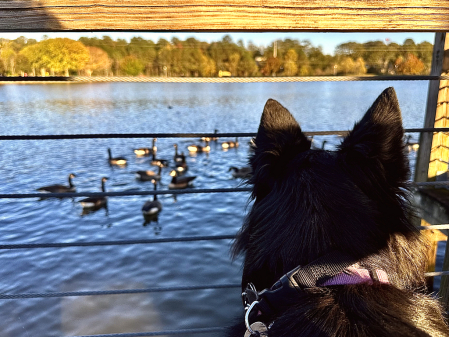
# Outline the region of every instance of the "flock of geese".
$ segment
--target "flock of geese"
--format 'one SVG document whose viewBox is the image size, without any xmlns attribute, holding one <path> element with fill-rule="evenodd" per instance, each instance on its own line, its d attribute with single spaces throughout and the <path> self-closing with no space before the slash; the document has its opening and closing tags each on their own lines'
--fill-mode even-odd
<svg viewBox="0 0 449 337">
<path fill-rule="evenodd" d="M 157 189 L 157 183 L 161 180 L 162 174 L 162 168 L 170 167 L 170 160 L 158 158 L 157 155 L 156 138 L 153 138 L 152 147 L 145 147 L 134 149 L 134 154 L 138 157 L 144 157 L 151 156 L 150 165 L 157 167 L 155 170 L 140 170 L 135 172 L 136 178 L 141 181 L 149 181 L 153 183 L 155 192 Z M 168 186 L 169 189 L 183 189 L 189 187 L 197 176 L 190 176 L 186 175 L 188 168 L 184 152 L 178 153 L 178 144 L 174 144 L 173 166 L 170 171 L 171 180 Z M 55 184 L 38 188 L 37 191 L 45 193 L 65 193 L 76 192 L 76 187 L 71 180 L 77 176 L 71 172 L 68 177 L 68 185 Z M 88 197 L 79 201 L 84 211 L 88 212 L 100 209 L 106 205 L 107 201 L 106 197 Z M 144 216 L 156 216 L 162 209 L 162 205 L 158 199 L 155 193 L 153 199 L 146 202 L 141 209 Z M 204 144 L 194 144 L 187 146 L 188 153 L 208 153 L 211 149 L 209 143 L 212 141 L 217 141 L 219 137 L 204 137 L 200 139 Z M 229 170 L 234 178 L 248 178 L 252 173 L 251 167 L 237 167 L 231 166 Z M 110 165 L 123 166 L 127 165 L 127 159 L 124 157 L 113 157 L 110 149 L 108 149 L 108 161 Z M 233 141 L 222 142 L 221 145 L 224 150 L 239 147 L 238 137 Z M 410 152 L 418 150 L 419 144 L 410 142 L 411 137 L 407 136 L 404 140 L 405 144 Z M 105 183 L 108 177 L 102 177 L 101 182 L 101 191 L 105 193 Z M 321 149 L 325 149 L 326 139 L 321 143 Z M 319 148 L 313 144 L 313 138 L 311 138 L 313 148 Z"/>
<path fill-rule="evenodd" d="M 150 181 L 154 186 L 156 192 L 158 182 L 161 180 L 163 168 L 170 168 L 170 172 L 171 180 L 168 186 L 169 189 L 183 189 L 189 187 L 197 176 L 190 176 L 186 175 L 188 168 L 184 152 L 179 153 L 177 144 L 173 144 L 174 150 L 173 160 L 158 158 L 157 155 L 156 137 L 152 139 L 152 147 L 147 147 L 137 148 L 133 150 L 136 157 L 150 157 L 150 165 L 156 168 L 153 170 L 139 170 L 134 172 L 137 179 L 141 181 Z M 77 176 L 71 172 L 68 177 L 68 185 L 56 184 L 41 187 L 36 190 L 43 193 L 69 193 L 76 192 L 76 188 L 72 180 Z M 102 196 L 97 197 L 89 197 L 78 201 L 83 209 L 83 213 L 91 212 L 106 206 L 107 202 L 107 198 Z M 153 199 L 146 202 L 142 207 L 142 214 L 147 217 L 152 216 L 157 216 L 162 209 L 162 205 L 155 193 Z M 210 152 L 210 141 L 218 141 L 218 137 L 202 137 L 201 144 L 194 144 L 187 146 L 188 153 L 206 153 Z M 251 174 L 251 167 L 243 167 L 239 168 L 233 166 L 228 169 L 234 178 L 248 178 Z M 122 167 L 127 165 L 128 161 L 125 157 L 114 157 L 109 147 L 108 150 L 108 161 L 109 165 Z M 221 142 L 221 147 L 225 150 L 239 147 L 238 137 L 233 141 Z M 105 182 L 109 179 L 106 177 L 101 177 L 101 191 L 105 193 Z M 170 165 L 171 161 L 174 164 Z"/>
</svg>

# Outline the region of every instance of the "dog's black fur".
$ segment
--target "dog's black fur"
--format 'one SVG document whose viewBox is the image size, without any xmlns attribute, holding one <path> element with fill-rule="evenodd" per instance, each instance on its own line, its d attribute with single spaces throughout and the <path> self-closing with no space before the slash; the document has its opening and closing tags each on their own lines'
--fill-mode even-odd
<svg viewBox="0 0 449 337">
<path fill-rule="evenodd" d="M 390 284 L 379 283 L 307 288 L 296 304 L 277 317 L 271 317 L 274 321 L 268 335 L 272 337 L 312 336 L 316 337 L 383 336 L 449 336 L 449 330 L 438 302 L 425 293 L 426 244 L 411 222 L 412 213 L 408 199 L 409 165 L 405 154 L 403 139 L 404 133 L 399 105 L 393 88 L 388 88 L 378 98 L 341 144 L 336 152 L 311 149 L 311 144 L 292 115 L 276 101 L 270 99 L 265 105 L 250 162 L 254 173 L 248 182 L 253 185 L 254 203 L 234 244 L 233 253 L 245 255 L 242 282 L 242 289 L 251 281 L 259 291 L 270 287 L 282 276 L 299 265 L 305 265 L 334 249 L 348 253 L 357 258 L 361 265 L 369 269 L 383 269 L 388 275 Z M 233 337 L 243 337 L 245 330 L 243 322 L 228 333 Z"/>
</svg>

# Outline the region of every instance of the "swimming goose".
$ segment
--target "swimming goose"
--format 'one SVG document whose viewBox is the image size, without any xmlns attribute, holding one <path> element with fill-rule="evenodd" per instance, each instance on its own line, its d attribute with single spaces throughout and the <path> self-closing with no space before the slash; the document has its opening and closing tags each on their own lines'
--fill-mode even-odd
<svg viewBox="0 0 449 337">
<path fill-rule="evenodd" d="M 237 136 L 235 142 L 231 141 L 225 142 L 222 143 L 222 148 L 225 149 L 237 147 L 239 146 L 238 138 Z"/>
<path fill-rule="evenodd" d="M 161 174 L 162 166 L 159 166 L 158 172 L 157 173 L 151 170 L 144 171 L 144 170 L 135 171 L 136 179 L 143 181 L 148 181 L 152 180 L 159 181 L 161 178 Z"/>
<path fill-rule="evenodd" d="M 169 165 L 169 161 L 168 160 L 156 158 L 156 156 L 154 152 L 152 155 L 151 165 L 155 166 L 166 167 Z"/>
<path fill-rule="evenodd" d="M 93 209 L 98 209 L 106 205 L 107 201 L 107 197 L 101 196 L 99 197 L 90 197 L 80 200 L 79 202 L 84 209 L 95 210 Z M 103 177 L 101 180 L 101 191 L 105 193 L 105 181 L 109 179 L 107 177 Z"/>
<path fill-rule="evenodd" d="M 201 140 L 204 141 L 217 141 L 219 137 L 215 137 L 217 136 L 213 137 L 202 137 Z M 215 128 L 214 133 L 217 134 L 218 130 L 216 129 Z"/>
<path fill-rule="evenodd" d="M 156 153 L 157 149 L 156 144 L 155 146 L 156 140 L 156 138 L 153 138 L 152 144 L 152 148 L 145 147 L 134 149 L 134 152 L 138 158 L 139 157 L 148 156 L 154 153 Z"/>
<path fill-rule="evenodd" d="M 178 154 L 178 145 L 176 144 L 174 144 L 175 152 L 174 158 L 175 164 L 177 163 L 181 163 L 183 159 L 183 155 L 182 154 Z"/>
<path fill-rule="evenodd" d="M 114 165 L 123 166 L 127 164 L 127 162 L 126 158 L 122 157 L 112 157 L 111 150 L 112 149 L 108 148 L 108 160 L 110 165 Z"/>
<path fill-rule="evenodd" d="M 205 141 L 206 145 L 205 146 L 197 145 L 193 144 L 188 146 L 187 149 L 188 147 L 189 152 L 198 153 L 206 152 L 210 152 L 210 150 L 209 141 Z"/>
<path fill-rule="evenodd" d="M 181 157 L 181 161 L 180 162 L 176 162 L 176 168 L 175 168 L 178 173 L 182 174 L 186 172 L 188 168 L 186 161 L 186 158 L 183 152 L 182 152 L 180 156 Z"/>
<path fill-rule="evenodd" d="M 413 151 L 417 151 L 419 148 L 419 143 L 411 142 L 410 143 L 411 135 L 408 135 L 406 138 L 406 142 L 405 142 L 407 146 L 409 152 Z"/>
<path fill-rule="evenodd" d="M 170 172 L 170 176 L 172 176 L 172 180 L 168 186 L 169 189 L 180 189 L 187 188 L 196 177 L 197 176 L 180 177 L 179 178 L 178 173 L 175 169 Z"/>
<path fill-rule="evenodd" d="M 158 199 L 157 201 L 157 196 L 155 193 L 152 201 L 148 201 L 143 205 L 142 210 L 143 215 L 154 215 L 159 213 L 162 209 L 162 205 Z M 153 178 L 152 182 L 154 185 L 154 191 L 156 191 L 157 182 Z"/>
<path fill-rule="evenodd" d="M 239 168 L 232 166 L 229 169 L 229 171 L 232 171 L 232 176 L 235 178 L 247 178 L 251 176 L 252 174 L 252 168 L 250 167 L 245 167 Z"/>
<path fill-rule="evenodd" d="M 76 175 L 72 173 L 70 173 L 68 177 L 68 186 L 63 185 L 59 184 L 55 184 L 38 188 L 37 191 L 47 193 L 63 193 L 74 192 L 77 190 L 76 189 L 72 182 L 72 178 L 76 177 Z"/>
</svg>

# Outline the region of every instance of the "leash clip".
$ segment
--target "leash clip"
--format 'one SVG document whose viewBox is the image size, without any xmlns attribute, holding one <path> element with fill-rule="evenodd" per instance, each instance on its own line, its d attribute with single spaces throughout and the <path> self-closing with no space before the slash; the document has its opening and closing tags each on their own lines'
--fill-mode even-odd
<svg viewBox="0 0 449 337">
<path fill-rule="evenodd" d="M 259 303 L 257 300 L 252 302 L 250 306 L 246 309 L 245 318 L 245 325 L 247 329 L 247 332 L 246 332 L 244 337 L 255 336 L 266 336 L 268 330 L 265 324 L 261 322 L 256 322 L 252 324 L 249 323 L 249 314 L 250 316 L 252 309 Z"/>
<path fill-rule="evenodd" d="M 259 296 L 254 284 L 250 283 L 249 282 L 244 292 L 243 291 L 241 295 L 242 297 L 242 302 L 245 309 L 246 311 L 254 301 L 258 301 L 259 300 Z"/>
</svg>

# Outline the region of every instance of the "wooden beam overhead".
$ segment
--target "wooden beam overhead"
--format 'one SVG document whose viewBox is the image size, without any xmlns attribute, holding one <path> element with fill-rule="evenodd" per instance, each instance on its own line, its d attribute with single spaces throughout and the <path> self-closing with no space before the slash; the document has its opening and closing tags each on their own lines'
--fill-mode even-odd
<svg viewBox="0 0 449 337">
<path fill-rule="evenodd" d="M 44 32 L 73 30 L 80 31 L 208 31 L 380 31 L 449 31 L 449 1 L 416 1 L 382 0 L 375 1 L 343 0 L 332 1 L 314 0 L 167 0 L 160 1 L 148 0 L 0 0 L 0 32 L 22 31 L 27 32 L 40 31 Z"/>
</svg>

